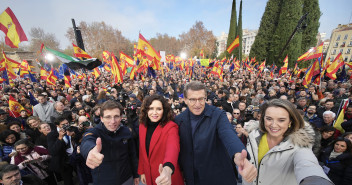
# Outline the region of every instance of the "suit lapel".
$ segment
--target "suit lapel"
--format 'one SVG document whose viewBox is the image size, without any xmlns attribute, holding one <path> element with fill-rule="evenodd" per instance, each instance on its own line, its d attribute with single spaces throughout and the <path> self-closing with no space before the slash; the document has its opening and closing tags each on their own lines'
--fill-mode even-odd
<svg viewBox="0 0 352 185">
<path fill-rule="evenodd" d="M 160 124 L 159 124 L 155 130 L 152 136 L 149 149 L 149 157 L 150 157 L 156 144 L 160 137 L 162 132 L 162 128 Z"/>
</svg>

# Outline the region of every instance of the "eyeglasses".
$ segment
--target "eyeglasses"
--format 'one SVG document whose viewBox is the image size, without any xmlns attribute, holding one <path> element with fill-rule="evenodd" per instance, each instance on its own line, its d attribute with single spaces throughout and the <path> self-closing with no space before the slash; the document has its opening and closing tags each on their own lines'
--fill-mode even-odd
<svg viewBox="0 0 352 185">
<path fill-rule="evenodd" d="M 241 114 L 239 113 L 232 113 L 235 114 Z"/>
<path fill-rule="evenodd" d="M 199 103 L 204 103 L 206 98 L 202 97 L 204 98 L 197 98 L 199 99 L 193 98 L 188 99 L 191 104 L 195 104 L 198 100 Z"/>
<path fill-rule="evenodd" d="M 116 120 L 120 119 L 120 116 L 116 115 L 117 116 L 104 116 L 103 118 L 108 121 L 111 121 L 112 119 Z"/>
<path fill-rule="evenodd" d="M 24 151 L 28 149 L 27 145 L 26 147 L 20 148 L 16 148 L 17 151 Z"/>
</svg>

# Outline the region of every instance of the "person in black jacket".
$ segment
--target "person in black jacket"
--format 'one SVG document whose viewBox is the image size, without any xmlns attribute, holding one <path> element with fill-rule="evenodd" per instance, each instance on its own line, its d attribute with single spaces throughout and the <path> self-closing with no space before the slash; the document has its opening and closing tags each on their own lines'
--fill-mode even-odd
<svg viewBox="0 0 352 185">
<path fill-rule="evenodd" d="M 125 126 L 121 125 L 123 107 L 119 103 L 109 100 L 102 104 L 101 111 L 101 123 L 95 127 L 90 129 L 84 134 L 80 149 L 81 149 L 81 153 L 86 160 L 86 165 L 92 169 L 93 184 L 116 185 L 125 185 L 139 184 L 139 180 L 137 172 L 138 161 L 133 140 L 131 131 Z"/>
<path fill-rule="evenodd" d="M 350 140 L 343 138 L 338 138 L 331 147 L 326 148 L 322 153 L 319 160 L 323 165 L 324 172 L 326 173 L 332 182 L 336 185 L 348 185 L 352 184 L 352 146 Z"/>
<path fill-rule="evenodd" d="M 47 136 L 47 140 L 49 153 L 52 157 L 49 165 L 49 169 L 57 173 L 60 173 L 64 181 L 64 185 L 74 185 L 72 177 L 73 168 L 69 163 L 69 155 L 71 155 L 73 151 L 72 142 L 69 136 L 66 134 L 67 130 L 66 130 L 69 124 L 69 122 L 66 117 L 59 117 L 55 123 L 57 127 L 57 129 L 53 129 Z"/>
<path fill-rule="evenodd" d="M 34 175 L 28 175 L 21 177 L 20 171 L 18 166 L 17 165 L 9 164 L 5 164 L 0 167 L 0 183 L 4 185 L 44 185 L 45 183 L 38 177 Z"/>
</svg>

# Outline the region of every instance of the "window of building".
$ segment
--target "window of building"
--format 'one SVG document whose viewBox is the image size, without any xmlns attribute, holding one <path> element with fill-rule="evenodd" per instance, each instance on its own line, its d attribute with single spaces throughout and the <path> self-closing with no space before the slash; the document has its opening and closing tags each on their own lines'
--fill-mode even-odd
<svg viewBox="0 0 352 185">
<path fill-rule="evenodd" d="M 336 40 L 337 41 L 339 41 L 341 36 L 339 34 Z"/>
<path fill-rule="evenodd" d="M 334 57 L 332 55 L 330 58 L 331 63 L 333 60 L 334 62 Z"/>
<path fill-rule="evenodd" d="M 348 57 L 346 56 L 344 59 L 344 61 L 348 61 Z"/>
<path fill-rule="evenodd" d="M 334 55 L 336 54 L 336 49 L 334 49 L 331 54 Z"/>
<path fill-rule="evenodd" d="M 343 49 L 340 49 L 339 53 L 343 53 Z"/>
<path fill-rule="evenodd" d="M 347 33 L 344 37 L 344 40 L 347 40 L 348 36 L 348 35 Z"/>
<path fill-rule="evenodd" d="M 341 47 L 345 47 L 345 43 L 347 42 L 342 42 Z"/>
<path fill-rule="evenodd" d="M 334 46 L 334 47 L 338 47 L 338 42 L 336 42 Z"/>
<path fill-rule="evenodd" d="M 351 50 L 352 49 L 347 49 L 346 54 L 350 54 Z"/>
<path fill-rule="evenodd" d="M 351 40 L 348 46 L 352 46 L 352 42 Z"/>
</svg>

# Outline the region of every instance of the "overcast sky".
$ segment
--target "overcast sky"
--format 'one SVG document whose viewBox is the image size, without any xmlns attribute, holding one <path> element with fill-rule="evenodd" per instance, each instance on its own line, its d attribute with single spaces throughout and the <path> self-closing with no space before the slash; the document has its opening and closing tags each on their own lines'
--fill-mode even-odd
<svg viewBox="0 0 352 185">
<path fill-rule="evenodd" d="M 67 29 L 72 26 L 71 18 L 75 19 L 77 24 L 81 21 L 85 21 L 89 23 L 96 21 L 102 21 L 120 30 L 124 36 L 131 40 L 137 41 L 139 31 L 143 34 L 146 39 L 153 37 L 158 33 L 166 34 L 177 37 L 184 32 L 187 32 L 196 21 L 202 21 L 207 29 L 213 31 L 214 35 L 219 36 L 223 32 L 228 32 L 231 13 L 232 0 L 0 0 L 0 12 L 4 11 L 7 7 L 11 8 L 19 21 L 28 37 L 29 30 L 33 27 L 40 27 L 47 33 L 53 33 L 60 42 L 60 47 L 63 49 L 70 45 L 69 41 L 65 36 Z M 320 0 L 320 7 L 322 14 L 320 21 L 320 27 L 319 31 L 327 33 L 326 38 L 330 38 L 331 31 L 339 24 L 346 24 L 351 22 L 352 8 L 352 0 Z M 258 29 L 266 4 L 267 0 L 243 0 L 243 29 Z M 237 0 L 237 14 L 239 10 L 239 0 Z M 3 39 L 4 34 L 1 31 L 0 35 Z"/>
</svg>

